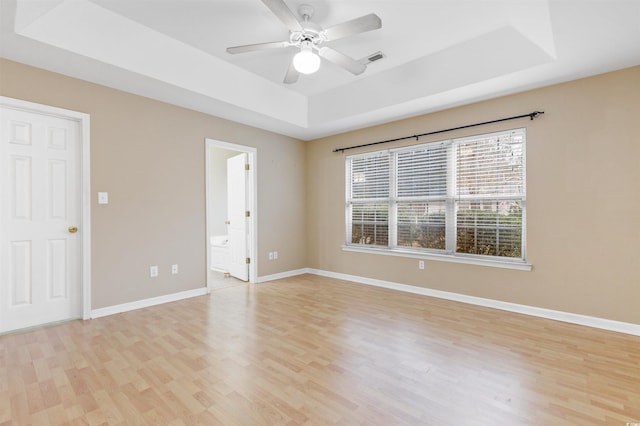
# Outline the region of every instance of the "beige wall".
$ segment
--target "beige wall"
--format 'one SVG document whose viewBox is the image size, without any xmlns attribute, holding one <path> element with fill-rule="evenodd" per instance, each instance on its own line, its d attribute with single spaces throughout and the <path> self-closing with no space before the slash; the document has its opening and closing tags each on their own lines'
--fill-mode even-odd
<svg viewBox="0 0 640 426">
<path fill-rule="evenodd" d="M 206 283 L 205 224 L 205 137 L 258 148 L 258 226 L 261 231 L 258 242 L 258 275 L 262 276 L 306 267 L 306 240 L 300 237 L 306 230 L 305 189 L 305 144 L 300 141 L 171 105 L 4 60 L 0 60 L 0 95 L 87 113 L 91 116 L 92 309 L 203 287 Z M 109 191 L 110 205 L 96 205 L 97 191 Z M 159 265 L 160 277 L 153 279 L 149 278 L 149 265 Z M 279 261 L 268 262 L 266 252 L 278 249 Z M 180 274 L 173 276 L 169 272 L 172 263 L 179 264 Z"/>
<path fill-rule="evenodd" d="M 616 72 L 571 82 L 314 141 L 307 145 L 308 183 L 308 220 L 310 227 L 308 250 L 309 266 L 313 268 L 533 306 L 640 324 L 640 138 L 640 66 Z M 419 270 L 415 259 L 341 251 L 344 240 L 344 155 L 331 152 L 334 148 L 371 142 L 528 113 L 534 110 L 545 110 L 545 115 L 533 121 L 524 120 L 465 130 L 420 140 L 424 142 L 519 127 L 527 127 L 527 253 L 534 270 L 527 272 L 426 260 L 425 270 Z"/>
<path fill-rule="evenodd" d="M 263 276 L 308 267 L 470 295 L 640 324 L 640 144 L 640 67 L 584 79 L 327 138 L 306 143 L 236 123 L 4 60 L 0 60 L 0 95 L 90 113 L 91 135 L 93 309 L 201 287 L 205 285 L 205 137 L 258 148 L 258 276 Z M 333 153 L 332 149 L 524 113 L 544 109 L 545 115 L 535 121 L 521 120 L 421 139 L 421 142 L 527 126 L 528 243 L 527 252 L 534 269 L 530 272 L 430 261 L 423 272 L 417 269 L 417 260 L 341 251 L 344 240 L 344 155 Z M 97 206 L 96 191 L 110 191 L 110 205 Z M 152 280 L 147 276 L 150 264 L 160 265 L 160 277 Z M 168 272 L 172 262 L 180 264 L 180 274 L 172 277 Z M 279 261 L 268 262 L 267 252 L 278 250 Z"/>
</svg>

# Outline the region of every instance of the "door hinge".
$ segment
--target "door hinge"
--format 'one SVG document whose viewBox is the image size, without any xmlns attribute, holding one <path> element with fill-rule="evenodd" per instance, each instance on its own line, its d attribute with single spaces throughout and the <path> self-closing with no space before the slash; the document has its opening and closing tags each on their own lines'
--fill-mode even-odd
<svg viewBox="0 0 640 426">
<path fill-rule="evenodd" d="M 245 214 L 246 217 L 250 217 L 250 211 L 246 211 Z"/>
<path fill-rule="evenodd" d="M 250 170 L 250 166 L 248 162 L 246 165 L 245 163 L 245 170 L 248 171 Z"/>
<path fill-rule="evenodd" d="M 246 264 L 250 264 L 250 258 L 247 257 L 246 260 Z"/>
</svg>

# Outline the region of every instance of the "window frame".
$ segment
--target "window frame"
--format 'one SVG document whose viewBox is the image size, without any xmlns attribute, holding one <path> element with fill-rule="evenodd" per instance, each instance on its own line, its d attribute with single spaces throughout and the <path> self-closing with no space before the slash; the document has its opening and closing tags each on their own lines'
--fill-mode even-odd
<svg viewBox="0 0 640 426">
<path fill-rule="evenodd" d="M 480 265 L 522 270 L 531 270 L 532 266 L 527 262 L 526 241 L 526 128 L 516 128 L 507 130 L 412 145 L 390 149 L 349 155 L 345 157 L 345 245 L 341 248 L 346 251 L 369 253 L 432 260 Z M 497 140 L 508 135 L 509 137 L 522 136 L 521 169 L 521 192 L 517 194 L 502 194 L 480 195 L 476 197 L 456 194 L 457 166 L 457 157 L 456 148 L 465 143 L 476 140 Z M 521 210 L 520 241 L 520 257 L 513 257 L 457 252 L 457 205 L 468 200 L 519 201 Z M 375 199 L 376 203 L 388 205 L 387 232 L 387 245 L 360 244 L 352 242 L 352 206 L 361 202 L 352 197 L 352 164 L 356 159 L 381 157 L 388 157 L 389 180 L 388 197 Z M 444 146 L 446 153 L 446 188 L 445 195 L 436 196 L 430 195 L 407 197 L 398 196 L 398 155 L 403 153 L 434 150 Z M 445 249 L 439 249 L 398 245 L 398 206 L 410 203 L 443 202 L 445 206 Z M 496 225 L 496 247 L 500 246 L 497 239 L 502 228 Z M 496 221 L 500 217 L 496 214 Z"/>
</svg>

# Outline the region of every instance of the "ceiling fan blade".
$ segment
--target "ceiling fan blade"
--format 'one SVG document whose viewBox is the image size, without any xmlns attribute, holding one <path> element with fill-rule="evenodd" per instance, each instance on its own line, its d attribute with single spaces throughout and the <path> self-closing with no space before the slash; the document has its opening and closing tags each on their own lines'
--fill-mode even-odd
<svg viewBox="0 0 640 426">
<path fill-rule="evenodd" d="M 277 42 L 271 42 L 255 44 L 245 45 L 230 47 L 226 49 L 227 53 L 234 54 L 263 50 L 277 48 L 282 48 L 290 46 L 292 44 L 288 41 L 281 41 Z"/>
<path fill-rule="evenodd" d="M 335 40 L 356 34 L 381 28 L 382 24 L 381 20 L 377 15 L 372 13 L 355 19 L 338 24 L 328 28 L 324 31 L 328 40 Z"/>
<path fill-rule="evenodd" d="M 353 74 L 358 75 L 362 73 L 366 70 L 366 65 L 365 65 L 346 55 L 334 49 L 327 47 L 321 47 L 318 52 L 321 57 L 342 67 Z"/>
<path fill-rule="evenodd" d="M 292 84 L 296 82 L 297 82 L 300 73 L 296 70 L 293 64 L 293 61 L 290 61 L 289 66 L 284 79 L 283 82 L 286 84 Z"/>
<path fill-rule="evenodd" d="M 285 25 L 288 28 L 292 31 L 302 31 L 303 27 L 298 20 L 295 15 L 288 7 L 283 0 L 261 0 Z"/>
</svg>

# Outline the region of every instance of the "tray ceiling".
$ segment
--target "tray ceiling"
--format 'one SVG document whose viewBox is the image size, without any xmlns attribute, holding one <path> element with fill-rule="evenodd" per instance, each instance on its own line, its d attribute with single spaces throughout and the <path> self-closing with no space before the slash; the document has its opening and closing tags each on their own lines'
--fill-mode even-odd
<svg viewBox="0 0 640 426">
<path fill-rule="evenodd" d="M 318 73 L 302 76 L 295 85 L 281 83 L 296 48 L 288 48 L 235 55 L 226 54 L 225 47 L 288 39 L 288 31 L 260 0 L 64 0 L 0 0 L 2 6 L 0 53 L 3 57 L 302 139 L 307 140 L 564 81 L 640 64 L 640 2 L 633 0 L 581 1 L 515 0 L 434 0 L 354 1 L 332 0 L 286 1 L 294 12 L 301 3 L 311 4 L 316 11 L 312 20 L 326 27 L 373 12 L 381 18 L 383 28 L 332 42 L 330 46 L 357 59 L 381 50 L 386 58 L 370 64 L 365 72 L 357 77 L 324 60 Z"/>
</svg>

